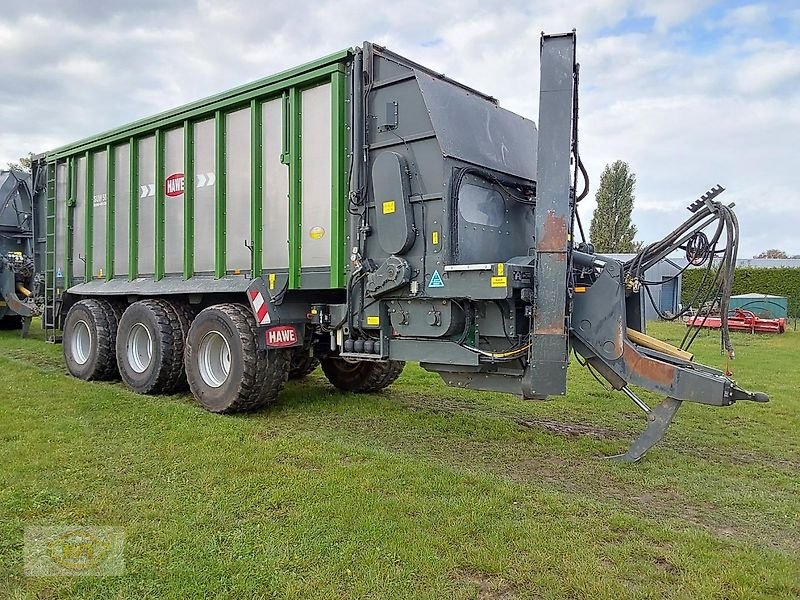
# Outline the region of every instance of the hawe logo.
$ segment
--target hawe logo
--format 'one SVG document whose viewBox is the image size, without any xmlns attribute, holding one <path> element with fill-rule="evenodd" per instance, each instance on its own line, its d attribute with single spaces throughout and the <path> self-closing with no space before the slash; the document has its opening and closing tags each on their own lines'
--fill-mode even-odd
<svg viewBox="0 0 800 600">
<path fill-rule="evenodd" d="M 165 192 L 167 196 L 172 197 L 180 196 L 184 193 L 185 183 L 185 177 L 183 173 L 174 173 L 167 178 L 165 184 Z"/>
<path fill-rule="evenodd" d="M 266 332 L 266 342 L 267 346 L 280 348 L 293 346 L 298 344 L 298 337 L 296 327 L 289 325 L 281 325 L 270 328 Z"/>
</svg>

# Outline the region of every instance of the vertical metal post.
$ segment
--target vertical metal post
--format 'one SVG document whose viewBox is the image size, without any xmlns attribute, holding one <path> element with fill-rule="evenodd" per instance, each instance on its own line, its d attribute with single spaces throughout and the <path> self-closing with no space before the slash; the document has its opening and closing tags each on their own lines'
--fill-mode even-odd
<svg viewBox="0 0 800 600">
<path fill-rule="evenodd" d="M 216 111 L 215 116 L 215 168 L 216 174 L 215 193 L 215 276 L 218 280 L 226 275 L 226 199 L 225 195 L 226 187 L 225 175 L 226 159 L 226 134 L 225 127 L 226 114 L 220 111 Z"/>
<path fill-rule="evenodd" d="M 139 202 L 138 162 L 138 141 L 136 137 L 131 137 L 129 143 L 129 185 L 130 189 L 129 198 L 129 262 L 128 278 L 131 282 L 138 277 L 138 256 Z"/>
<path fill-rule="evenodd" d="M 115 257 L 115 194 L 115 147 L 110 144 L 106 146 L 107 160 L 107 171 L 106 175 L 107 187 L 106 236 L 106 280 L 111 281 L 114 277 L 115 265 L 114 261 Z"/>
<path fill-rule="evenodd" d="M 93 246 L 93 207 L 94 185 L 94 173 L 93 154 L 89 151 L 85 151 L 85 184 L 84 188 L 85 232 L 84 239 L 85 267 L 84 282 L 90 282 L 93 278 L 93 255 L 94 251 Z"/>
<path fill-rule="evenodd" d="M 155 133 L 155 179 L 154 233 L 154 278 L 157 282 L 164 277 L 165 271 L 165 132 L 158 128 Z"/>
<path fill-rule="evenodd" d="M 301 129 L 301 93 L 295 86 L 289 90 L 288 103 L 288 122 L 284 120 L 284 127 L 288 126 L 289 185 L 289 288 L 293 289 L 300 288 L 302 228 L 302 182 Z"/>
<path fill-rule="evenodd" d="M 184 124 L 184 242 L 183 275 L 184 279 L 190 279 L 194 273 L 194 128 L 192 121 L 186 120 Z"/>
<path fill-rule="evenodd" d="M 345 133 L 347 122 L 345 111 L 345 96 L 346 78 L 344 72 L 338 71 L 332 74 L 331 84 L 332 116 L 331 120 L 332 136 L 332 145 L 331 154 L 332 158 L 331 179 L 331 275 L 330 284 L 332 288 L 345 287 L 345 224 L 347 196 L 346 181 L 346 158 L 347 150 L 346 145 L 348 137 Z"/>
<path fill-rule="evenodd" d="M 65 261 L 64 286 L 67 290 L 72 284 L 72 278 L 74 243 L 73 229 L 75 198 L 74 188 L 75 184 L 75 162 L 73 157 L 68 158 L 67 173 L 66 209 L 65 228 Z"/>
<path fill-rule="evenodd" d="M 572 227 L 570 187 L 570 160 L 572 137 L 572 117 L 575 70 L 575 32 L 556 35 L 543 35 L 541 39 L 541 66 L 537 168 L 537 195 L 535 212 L 536 280 L 531 346 L 529 353 L 530 363 L 523 376 L 522 389 L 526 397 L 542 397 L 566 393 L 566 377 L 568 353 L 567 336 L 567 276 L 569 267 L 568 242 Z"/>
<path fill-rule="evenodd" d="M 263 150 L 262 130 L 263 126 L 262 101 L 255 99 L 250 103 L 251 127 L 251 187 L 251 242 L 252 246 L 251 255 L 251 277 L 258 277 L 262 274 L 263 238 Z"/>
</svg>

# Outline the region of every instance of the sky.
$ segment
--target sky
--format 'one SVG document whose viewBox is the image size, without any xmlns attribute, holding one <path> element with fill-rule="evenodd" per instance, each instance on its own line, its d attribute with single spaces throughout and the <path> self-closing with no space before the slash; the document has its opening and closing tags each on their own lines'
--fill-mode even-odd
<svg viewBox="0 0 800 600">
<path fill-rule="evenodd" d="M 689 215 L 684 207 L 716 183 L 728 189 L 719 199 L 735 203 L 742 230 L 740 258 L 774 247 L 800 255 L 800 3 L 792 0 L 746 1 L 676 0 L 504 0 L 412 0 L 404 2 L 304 1 L 186 0 L 2 0 L 0 28 L 0 166 L 30 152 L 41 152 L 282 70 L 369 39 L 499 99 L 501 106 L 538 121 L 538 53 L 540 32 L 577 31 L 581 78 L 580 149 L 591 179 L 590 193 L 579 208 L 587 228 L 594 208 L 594 194 L 604 165 L 618 159 L 628 162 L 637 178 L 634 224 L 639 228 L 637 239 L 647 243 L 661 238 Z"/>
</svg>

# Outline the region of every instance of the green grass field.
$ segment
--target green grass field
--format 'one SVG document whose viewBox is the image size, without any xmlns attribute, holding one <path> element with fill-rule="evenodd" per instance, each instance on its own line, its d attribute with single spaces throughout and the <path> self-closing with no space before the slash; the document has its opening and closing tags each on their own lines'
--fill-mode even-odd
<svg viewBox="0 0 800 600">
<path fill-rule="evenodd" d="M 447 389 L 438 377 L 410 364 L 396 386 L 369 397 L 338 393 L 318 371 L 301 384 L 289 384 L 279 404 L 254 415 L 219 417 L 195 407 L 190 396 L 144 397 L 127 392 L 121 384 L 87 383 L 66 376 L 59 347 L 5 332 L 0 335 L 0 597 L 5 598 L 571 598 L 798 598 L 800 588 L 800 334 L 792 331 L 778 337 L 734 335 L 738 359 L 731 365 L 741 385 L 770 393 L 771 404 L 742 403 L 726 409 L 684 404 L 664 441 L 638 465 L 620 465 L 602 457 L 621 452 L 644 425 L 642 414 L 622 394 L 604 389 L 573 360 L 568 397 L 530 403 L 502 395 Z M 126 533 L 125 574 L 119 577 L 25 578 L 21 559 L 25 525 L 121 525 Z M 724 368 L 716 334 L 701 335 L 695 346 L 699 361 Z M 649 333 L 674 342 L 683 334 L 681 326 L 656 324 Z"/>
</svg>

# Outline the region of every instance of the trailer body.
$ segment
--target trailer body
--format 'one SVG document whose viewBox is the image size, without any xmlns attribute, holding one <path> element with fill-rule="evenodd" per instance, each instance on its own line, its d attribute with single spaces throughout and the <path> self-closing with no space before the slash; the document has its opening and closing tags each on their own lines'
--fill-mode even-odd
<svg viewBox="0 0 800 600">
<path fill-rule="evenodd" d="M 405 361 L 416 361 L 454 386 L 506 392 L 534 400 L 565 393 L 568 356 L 573 348 L 616 388 L 631 396 L 647 413 L 649 427 L 625 457 L 636 461 L 660 437 L 683 399 L 722 406 L 744 399 L 764 399 L 739 389 L 727 376 L 626 331 L 644 332 L 641 296 L 625 265 L 573 242 L 578 165 L 575 34 L 542 36 L 539 124 L 499 107 L 498 100 L 370 43 L 50 152 L 35 164 L 48 205 L 45 328 L 63 331 L 65 359 L 72 374 L 89 379 L 119 376 L 134 390 L 146 393 L 169 392 L 187 383 L 202 406 L 219 413 L 249 409 L 274 401 L 287 376 L 303 376 L 321 360 L 324 373 L 337 388 L 358 392 L 379 391 L 397 378 Z M 667 400 L 652 411 L 628 388 L 628 382 L 666 394 Z M 727 210 L 707 196 L 695 218 L 726 214 Z"/>
</svg>

